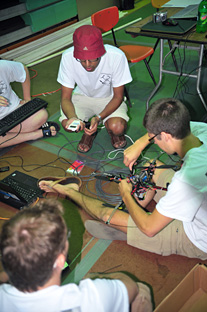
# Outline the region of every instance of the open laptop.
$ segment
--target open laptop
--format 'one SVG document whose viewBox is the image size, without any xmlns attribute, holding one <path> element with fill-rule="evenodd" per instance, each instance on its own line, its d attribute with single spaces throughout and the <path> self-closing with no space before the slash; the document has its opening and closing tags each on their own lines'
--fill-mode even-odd
<svg viewBox="0 0 207 312">
<path fill-rule="evenodd" d="M 190 5 L 181 10 L 172 16 L 170 17 L 173 19 L 193 19 L 197 20 L 198 10 L 198 4 L 193 4 L 195 5 Z"/>
<path fill-rule="evenodd" d="M 151 32 L 167 34 L 172 35 L 178 35 L 182 36 L 194 27 L 195 27 L 197 22 L 196 20 L 184 19 L 179 19 L 178 21 L 177 19 L 178 25 L 174 26 L 168 26 L 164 25 L 161 23 L 155 23 L 152 21 L 146 24 L 141 28 L 141 32 Z"/>
<path fill-rule="evenodd" d="M 35 178 L 27 174 L 17 171 L 15 171 L 9 175 L 2 180 L 0 182 L 0 201 L 1 201 L 7 204 L 20 210 L 21 209 L 25 206 L 30 204 L 34 202 L 39 198 L 42 197 L 43 191 L 39 189 L 37 185 L 38 179 Z"/>
</svg>

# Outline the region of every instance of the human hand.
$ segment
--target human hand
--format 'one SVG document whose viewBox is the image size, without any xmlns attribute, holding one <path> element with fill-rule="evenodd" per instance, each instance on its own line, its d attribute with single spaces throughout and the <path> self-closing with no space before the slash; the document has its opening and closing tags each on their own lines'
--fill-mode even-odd
<svg viewBox="0 0 207 312">
<path fill-rule="evenodd" d="M 145 148 L 150 142 L 149 141 L 149 137 L 147 132 L 145 135 L 144 135 L 140 138 L 132 145 L 126 149 L 125 148 L 124 155 L 124 161 L 123 161 L 126 166 L 129 167 L 130 170 L 132 170 L 132 165 L 136 163 L 136 161 L 142 152 Z"/>
<path fill-rule="evenodd" d="M 86 126 L 84 130 L 86 134 L 91 135 L 97 131 L 97 129 L 99 121 L 98 117 L 94 117 L 91 119 L 90 126 L 91 127 L 87 128 L 86 129 Z"/>
<path fill-rule="evenodd" d="M 128 179 L 125 179 L 121 180 L 118 186 L 120 194 L 122 198 L 127 194 L 131 194 L 132 190 L 132 185 Z"/>
<path fill-rule="evenodd" d="M 20 103 L 20 105 L 23 105 L 27 103 L 28 102 L 30 101 L 28 100 L 21 100 Z"/>
<path fill-rule="evenodd" d="M 68 132 L 76 132 L 76 133 L 84 129 L 84 123 L 82 121 L 75 117 L 73 117 L 68 120 L 67 121 L 65 127 L 66 128 Z M 79 123 L 79 124 L 76 128 L 76 130 L 69 129 L 71 128 L 70 127 L 74 121 L 80 122 Z"/>
<path fill-rule="evenodd" d="M 0 96 L 0 106 L 4 106 L 5 107 L 9 106 L 9 102 L 5 97 L 1 96 Z"/>
<path fill-rule="evenodd" d="M 141 153 L 141 151 L 139 154 L 139 152 L 134 145 L 134 144 L 128 147 L 128 148 L 124 150 L 124 161 L 123 161 L 125 165 L 125 166 L 129 167 L 129 168 L 132 172 L 132 168 L 135 163 L 136 165 L 136 162 L 138 158 Z"/>
</svg>

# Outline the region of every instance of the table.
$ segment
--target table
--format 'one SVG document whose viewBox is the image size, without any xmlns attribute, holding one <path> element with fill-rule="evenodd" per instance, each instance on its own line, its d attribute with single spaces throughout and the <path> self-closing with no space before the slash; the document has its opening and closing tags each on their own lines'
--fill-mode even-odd
<svg viewBox="0 0 207 312">
<path fill-rule="evenodd" d="M 146 31 L 142 30 L 142 27 L 149 22 L 152 21 L 152 16 L 150 16 L 126 28 L 125 32 L 133 36 L 134 37 L 138 36 L 142 36 L 156 38 L 160 38 L 160 50 L 159 77 L 159 81 L 148 98 L 147 100 L 146 107 L 148 109 L 150 101 L 155 94 L 158 90 L 162 82 L 163 73 L 168 74 L 180 76 L 185 76 L 197 79 L 196 80 L 196 87 L 198 94 L 205 109 L 207 110 L 207 106 L 203 96 L 200 90 L 201 69 L 204 52 L 204 46 L 207 42 L 206 33 L 196 33 L 195 27 L 183 35 L 172 34 L 153 32 Z M 170 40 L 181 43 L 179 42 L 184 42 L 194 44 L 199 51 L 198 71 L 196 75 L 186 73 L 182 73 L 177 70 L 176 71 L 172 71 L 164 69 L 164 63 L 163 65 L 164 55 L 164 40 Z M 169 17 L 173 15 L 178 12 L 182 8 L 167 8 L 167 16 Z M 162 11 L 166 11 L 166 9 Z"/>
</svg>

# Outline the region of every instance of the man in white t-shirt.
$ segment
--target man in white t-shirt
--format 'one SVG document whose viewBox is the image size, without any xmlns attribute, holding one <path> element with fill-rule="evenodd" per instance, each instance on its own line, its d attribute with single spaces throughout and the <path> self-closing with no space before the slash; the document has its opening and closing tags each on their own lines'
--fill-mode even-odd
<svg viewBox="0 0 207 312">
<path fill-rule="evenodd" d="M 19 62 L 10 61 L 4 60 L 0 60 L 0 120 L 8 115 L 20 106 L 31 100 L 30 87 L 30 77 L 29 72 L 26 66 Z M 55 136 L 59 128 L 59 124 L 52 122 L 47 122 L 48 114 L 46 109 L 41 109 L 9 131 L 7 132 L 5 136 L 0 136 L 0 148 L 17 144 L 27 141 L 32 140 L 36 140 L 40 138 L 45 137 Z M 11 82 L 18 82 L 22 84 L 23 96 L 21 100 L 11 87 Z"/>
<path fill-rule="evenodd" d="M 77 131 L 85 130 L 83 136 L 78 145 L 79 152 L 88 152 L 92 146 L 95 137 L 97 133 L 98 123 L 103 122 L 111 138 L 112 145 L 116 148 L 123 148 L 126 144 L 126 140 L 124 134 L 129 118 L 127 114 L 127 106 L 123 100 L 124 90 L 124 85 L 132 81 L 127 59 L 124 53 L 119 49 L 110 45 L 104 45 L 101 32 L 97 27 L 89 25 L 84 25 L 75 30 L 73 37 L 73 42 L 74 46 L 68 49 L 63 53 L 61 61 L 57 80 L 62 86 L 61 113 L 60 120 L 64 129 L 67 131 L 70 124 L 75 120 L 79 120 L 80 124 Z M 90 127 L 86 128 L 84 122 L 90 120 Z"/>
<path fill-rule="evenodd" d="M 108 312 L 128 312 L 130 304 L 132 308 L 130 311 L 135 312 L 152 312 L 152 306 L 150 290 L 147 286 L 142 283 L 133 280 L 125 274 L 117 272 L 107 274 L 95 273 L 88 274 L 78 285 L 72 283 L 61 286 L 61 274 L 65 264 L 69 245 L 68 240 L 69 232 L 62 215 L 63 208 L 60 202 L 52 200 L 43 200 L 34 206 L 23 209 L 3 225 L 0 240 L 1 261 L 9 279 L 9 284 L 5 283 L 5 272 L 4 275 L 4 282 L 0 287 L 0 312 L 13 312 L 17 311 L 26 312 L 43 312 L 47 311 L 54 312 L 61 312 L 65 311 L 78 312 L 95 312 L 99 311 Z"/>
<path fill-rule="evenodd" d="M 119 190 L 123 201 L 129 213 L 118 209 L 115 209 L 99 200 L 85 196 L 68 186 L 57 184 L 53 187 L 55 191 L 68 196 L 94 218 L 99 221 L 90 220 L 85 223 L 86 229 L 95 237 L 106 239 L 118 239 L 127 240 L 128 244 L 141 249 L 163 255 L 178 254 L 192 258 L 207 259 L 207 163 L 206 159 L 207 151 L 207 124 L 199 122 L 190 122 L 190 115 L 186 107 L 178 99 L 160 99 L 151 105 L 145 115 L 143 123 L 147 133 L 124 151 L 124 163 L 131 169 L 141 153 L 152 141 L 168 154 L 178 154 L 183 163 L 181 169 L 177 171 L 170 169 L 163 169 L 154 168 L 152 180 L 157 186 L 164 188 L 168 187 L 166 191 L 144 185 L 146 192 L 143 200 L 136 198 L 136 202 L 132 194 L 132 184 L 129 179 L 122 180 L 119 184 Z M 156 208 L 149 214 L 143 210 L 153 198 L 156 202 Z M 51 181 L 40 181 L 40 188 L 51 192 Z M 163 165 L 158 159 L 155 165 Z"/>
</svg>

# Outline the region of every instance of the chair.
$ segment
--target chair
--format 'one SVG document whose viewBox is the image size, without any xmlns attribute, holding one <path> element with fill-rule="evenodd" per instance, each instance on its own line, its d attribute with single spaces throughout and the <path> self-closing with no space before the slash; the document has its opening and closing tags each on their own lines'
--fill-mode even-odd
<svg viewBox="0 0 207 312">
<path fill-rule="evenodd" d="M 168 0 L 151 0 L 151 3 L 153 7 L 157 8 L 157 12 L 159 9 L 159 8 L 163 7 L 161 6 L 168 2 L 170 1 Z"/>
<path fill-rule="evenodd" d="M 111 30 L 114 42 L 114 45 L 122 50 L 125 54 L 129 63 L 136 63 L 141 61 L 143 60 L 152 79 L 154 84 L 156 85 L 156 80 L 155 82 L 154 76 L 150 68 L 147 60 L 147 56 L 148 57 L 154 53 L 154 49 L 150 47 L 137 45 L 128 45 L 118 46 L 116 39 L 114 30 L 114 26 L 118 23 L 119 19 L 119 12 L 117 6 L 113 6 L 99 11 L 91 15 L 92 24 L 97 27 L 104 33 Z M 125 89 L 125 95 L 127 98 L 130 107 L 131 107 L 131 103 L 126 88 Z"/>
<path fill-rule="evenodd" d="M 153 7 L 157 9 L 157 11 L 158 13 L 160 8 L 161 9 L 164 4 L 170 1 L 168 0 L 151 0 L 151 3 Z M 168 40 L 168 43 L 171 53 L 174 65 L 176 69 L 176 71 L 179 71 L 176 59 L 174 54 L 176 49 L 177 48 L 173 49 L 172 48 L 172 44 L 170 40 Z M 155 51 L 160 40 L 159 38 L 158 38 L 154 46 L 154 51 Z M 148 61 L 148 63 L 149 63 L 152 57 L 152 55 L 151 55 Z"/>
</svg>

